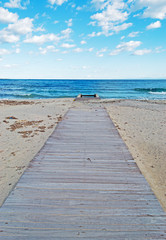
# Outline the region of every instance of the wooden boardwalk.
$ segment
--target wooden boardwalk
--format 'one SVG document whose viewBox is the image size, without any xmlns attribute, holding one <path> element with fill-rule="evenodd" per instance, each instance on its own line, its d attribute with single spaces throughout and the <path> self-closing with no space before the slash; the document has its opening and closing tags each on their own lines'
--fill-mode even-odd
<svg viewBox="0 0 166 240">
<path fill-rule="evenodd" d="M 166 239 L 166 216 L 159 203 L 142 175 L 108 115 L 105 109 L 95 104 L 90 107 L 71 108 L 55 130 L 44 146 L 31 163 L 29 167 L 23 175 L 16 186 L 7 199 L 0 210 L 0 240 L 38 240 L 69 239 L 73 240 L 78 239 L 96 239 L 100 240 L 111 239 L 157 239 Z"/>
</svg>

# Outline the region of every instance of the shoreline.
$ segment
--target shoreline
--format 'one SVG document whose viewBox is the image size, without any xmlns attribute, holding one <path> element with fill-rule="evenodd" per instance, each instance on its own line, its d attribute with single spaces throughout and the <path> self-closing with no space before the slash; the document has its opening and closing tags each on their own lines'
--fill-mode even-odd
<svg viewBox="0 0 166 240">
<path fill-rule="evenodd" d="M 69 108 L 75 104 L 83 104 L 78 102 L 76 103 L 73 98 L 58 98 L 54 99 L 33 99 L 19 100 L 15 99 L 9 100 L 0 100 L 0 108 L 1 112 L 0 121 L 0 152 L 1 156 L 0 160 L 1 166 L 0 183 L 0 205 L 2 204 L 29 164 L 29 163 L 41 148 L 53 131 L 57 124 L 62 118 Z M 159 200 L 165 211 L 166 209 L 166 164 L 165 160 L 166 152 L 166 146 L 165 142 L 166 136 L 166 100 L 153 100 L 101 99 L 97 101 L 104 105 L 120 134 L 130 151 L 139 168 L 150 185 L 155 194 Z"/>
</svg>

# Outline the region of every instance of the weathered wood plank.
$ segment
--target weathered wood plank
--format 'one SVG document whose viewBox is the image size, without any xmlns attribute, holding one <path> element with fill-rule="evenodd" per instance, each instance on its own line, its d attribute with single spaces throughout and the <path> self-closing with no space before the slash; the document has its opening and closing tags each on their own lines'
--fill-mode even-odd
<svg viewBox="0 0 166 240">
<path fill-rule="evenodd" d="M 49 138 L 45 145 L 30 163 L 29 167 L 19 181 L 16 187 L 11 193 L 0 210 L 0 239 L 5 240 L 23 240 L 68 239 L 120 239 L 166 239 L 166 216 L 158 201 L 141 173 L 104 108 L 103 108 L 96 103 L 88 108 L 74 108 L 69 110 L 63 121 L 58 124 L 54 132 Z"/>
<path fill-rule="evenodd" d="M 45 239 L 49 239 L 54 236 L 54 239 L 60 239 L 58 238 L 67 239 L 70 237 L 79 239 L 79 236 L 83 237 L 87 239 L 93 238 L 95 239 L 99 238 L 100 239 L 106 238 L 113 239 L 164 239 L 165 231 L 163 230 L 156 231 L 158 230 L 133 231 L 131 229 L 127 231 L 121 231 L 119 230 L 115 231 L 110 229 L 102 228 L 98 230 L 94 228 L 90 230 L 82 228 L 77 228 L 79 229 L 73 228 L 75 227 L 69 229 L 63 228 L 53 229 L 49 228 L 41 229 L 43 228 L 36 229 L 30 228 L 32 229 L 24 228 L 17 228 L 13 227 L 15 228 L 2 228 L 3 233 L 2 238 L 4 234 L 8 235 L 7 234 L 12 237 L 14 236 L 27 237 L 24 239 L 32 239 L 32 237 L 40 238 L 41 240 L 41 236 Z"/>
</svg>

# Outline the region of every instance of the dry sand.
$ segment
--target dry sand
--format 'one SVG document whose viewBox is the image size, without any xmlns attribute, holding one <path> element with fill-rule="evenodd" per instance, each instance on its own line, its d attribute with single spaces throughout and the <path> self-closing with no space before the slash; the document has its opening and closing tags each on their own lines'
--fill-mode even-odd
<svg viewBox="0 0 166 240">
<path fill-rule="evenodd" d="M 138 166 L 148 182 L 166 212 L 166 101 L 148 101 L 126 100 L 116 100 L 114 101 L 110 100 L 104 101 L 104 105 L 109 113 L 110 116 L 118 129 L 119 132 L 128 147 Z"/>
<path fill-rule="evenodd" d="M 17 101 L 0 101 L 0 187 L 0 205 L 2 203 L 18 180 L 28 165 L 30 161 L 40 149 L 54 129 L 58 121 L 60 121 L 70 106 L 78 105 L 84 103 L 73 103 L 73 99 L 52 99 L 54 100 Z M 109 113 L 117 128 L 128 147 L 136 162 L 165 210 L 166 210 L 166 101 L 147 101 L 125 100 L 102 100 L 99 102 L 94 101 L 94 104 L 103 104 Z M 88 105 L 92 104 L 90 101 Z"/>
<path fill-rule="evenodd" d="M 50 100 L 45 100 L 21 101 L 0 101 L 0 206 L 13 188 L 31 160 L 41 148 L 49 136 L 53 131 L 58 121 L 60 121 L 71 105 L 74 99 L 54 99 Z"/>
</svg>

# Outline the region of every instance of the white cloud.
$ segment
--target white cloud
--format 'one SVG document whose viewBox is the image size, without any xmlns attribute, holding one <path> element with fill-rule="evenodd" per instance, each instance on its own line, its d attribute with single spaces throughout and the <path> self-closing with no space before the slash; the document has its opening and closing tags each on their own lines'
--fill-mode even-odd
<svg viewBox="0 0 166 240">
<path fill-rule="evenodd" d="M 32 24 L 33 19 L 31 19 L 27 17 L 28 18 L 26 18 L 19 20 L 16 22 L 12 24 L 9 24 L 7 28 L 10 32 L 11 31 L 16 34 L 22 35 L 30 33 L 33 31 L 33 22 Z"/>
<path fill-rule="evenodd" d="M 39 19 L 39 13 L 37 13 L 34 18 L 35 19 Z"/>
<path fill-rule="evenodd" d="M 61 52 L 62 54 L 66 54 L 70 52 L 66 50 Z"/>
<path fill-rule="evenodd" d="M 73 3 L 71 6 L 73 8 L 77 7 L 75 6 L 77 5 Z"/>
<path fill-rule="evenodd" d="M 109 4 L 106 5 L 106 9 L 105 9 L 101 12 L 95 14 L 91 16 L 91 19 L 95 21 L 102 29 L 103 32 L 106 36 L 109 32 L 110 31 L 119 31 L 127 28 L 130 25 L 122 26 L 124 27 L 117 26 L 118 24 L 122 23 L 128 19 L 128 13 L 125 9 L 125 3 L 121 0 L 113 0 L 110 4 L 109 2 L 111 1 L 107 1 Z M 117 28 L 119 27 L 119 29 Z"/>
<path fill-rule="evenodd" d="M 88 23 L 90 24 L 87 25 L 96 26 L 96 22 L 92 22 L 94 21 Z"/>
<path fill-rule="evenodd" d="M 61 46 L 61 47 L 69 49 L 70 48 L 76 47 L 75 46 L 75 44 L 63 43 Z"/>
<path fill-rule="evenodd" d="M 166 18 L 166 1 L 164 0 L 138 0 L 136 3 L 137 8 L 144 9 L 145 9 L 143 13 L 143 17 L 147 18 L 151 17 L 149 18 L 159 19 L 161 20 Z"/>
<path fill-rule="evenodd" d="M 147 27 L 148 30 L 152 29 L 161 28 L 161 22 L 159 21 L 155 21 L 157 22 L 152 23 L 149 25 Z"/>
<path fill-rule="evenodd" d="M 42 25 L 40 26 L 33 31 L 37 32 L 45 32 L 46 31 L 44 27 Z"/>
<path fill-rule="evenodd" d="M 6 49 L 0 49 L 0 56 L 10 54 L 10 52 Z"/>
<path fill-rule="evenodd" d="M 101 10 L 105 8 L 109 3 L 111 1 L 107 0 L 92 0 L 91 2 L 95 7 L 96 9 Z"/>
<path fill-rule="evenodd" d="M 64 22 L 67 23 L 68 27 L 71 27 L 72 25 L 72 19 L 70 19 L 67 21 Z"/>
<path fill-rule="evenodd" d="M 90 48 L 89 47 L 88 52 L 91 52 L 95 49 L 91 48 Z"/>
<path fill-rule="evenodd" d="M 40 47 L 39 49 L 41 54 L 45 55 L 46 54 L 49 52 L 58 52 L 59 50 L 54 47 L 56 46 L 52 45 L 47 46 L 46 48 L 42 48 Z"/>
<path fill-rule="evenodd" d="M 82 70 L 83 68 L 85 70 L 89 68 L 86 66 L 82 66 Z"/>
<path fill-rule="evenodd" d="M 18 15 L 16 13 L 12 13 L 8 11 L 8 10 L 1 7 L 0 8 L 0 22 L 3 23 L 12 23 L 17 21 L 18 19 Z"/>
<path fill-rule="evenodd" d="M 93 33 L 87 35 L 90 37 L 95 37 L 96 36 L 96 32 L 91 32 Z"/>
<path fill-rule="evenodd" d="M 55 20 L 54 23 L 55 24 L 59 23 L 59 21 L 57 20 Z"/>
<path fill-rule="evenodd" d="M 166 51 L 165 49 L 164 49 L 160 46 L 161 47 L 156 47 L 155 49 L 155 53 L 161 53 Z"/>
<path fill-rule="evenodd" d="M 122 10 L 124 7 L 124 3 L 120 2 L 119 3 L 113 2 L 113 4 L 107 6 L 107 9 L 100 13 L 98 13 L 90 17 L 94 20 L 95 20 L 99 21 L 99 25 L 101 26 L 105 26 L 106 23 L 107 24 L 109 25 L 109 22 L 122 22 L 126 20 L 128 16 L 128 14 L 127 12 L 123 12 Z M 105 21 L 105 24 L 104 23 Z"/>
<path fill-rule="evenodd" d="M 68 28 L 62 31 L 58 34 L 57 35 L 52 33 L 40 35 L 31 36 L 27 36 L 27 38 L 23 41 L 26 43 L 45 44 L 43 43 L 50 42 L 54 42 L 55 44 L 59 42 L 59 41 L 63 39 L 68 39 L 70 37 L 70 33 L 73 31 L 69 28 Z"/>
<path fill-rule="evenodd" d="M 138 50 L 134 51 L 134 53 L 132 54 L 140 56 L 151 53 L 153 51 L 150 49 L 141 49 L 143 50 Z"/>
<path fill-rule="evenodd" d="M 72 51 L 79 53 L 84 51 L 83 50 L 82 48 L 81 48 L 77 48 Z"/>
<path fill-rule="evenodd" d="M 19 65 L 15 64 L 6 64 L 4 65 L 3 66 L 3 67 L 8 68 L 17 67 Z"/>
<path fill-rule="evenodd" d="M 60 6 L 61 5 L 68 0 L 48 0 L 50 4 L 54 5 L 55 4 Z"/>
<path fill-rule="evenodd" d="M 78 11 L 81 11 L 83 8 L 79 6 L 75 9 Z"/>
<path fill-rule="evenodd" d="M 51 17 L 47 14 L 45 12 L 42 14 L 42 18 L 43 17 L 47 19 L 51 19 Z"/>
<path fill-rule="evenodd" d="M 122 23 L 124 24 L 112 27 L 112 30 L 116 31 L 114 32 L 118 32 L 124 30 L 125 30 L 133 25 L 132 23 Z"/>
<path fill-rule="evenodd" d="M 105 48 L 100 49 L 102 50 L 97 51 L 96 55 L 99 57 L 103 57 L 105 52 L 108 50 Z"/>
<path fill-rule="evenodd" d="M 23 2 L 23 4 L 21 4 L 21 0 L 9 0 L 9 2 L 7 2 L 3 5 L 6 7 L 11 8 L 16 8 L 25 9 L 27 5 L 28 5 L 30 1 L 28 0 Z"/>
<path fill-rule="evenodd" d="M 113 13 L 115 13 L 115 10 L 119 10 L 117 12 L 118 14 L 122 16 L 125 10 L 128 11 L 130 10 L 134 12 L 138 10 L 142 10 L 142 14 L 141 12 L 134 15 L 134 17 L 141 16 L 141 15 L 145 18 L 151 18 L 158 19 L 162 20 L 166 18 L 166 1 L 164 0 L 130 0 L 126 1 L 118 0 L 91 0 L 91 3 L 99 10 L 103 10 L 102 14 L 103 13 L 104 13 L 106 8 L 112 6 Z M 111 15 L 114 16 L 114 14 Z"/>
<path fill-rule="evenodd" d="M 102 34 L 109 36 L 115 32 L 119 32 L 120 31 L 125 30 L 133 25 L 132 23 L 127 23 L 124 21 L 128 20 L 129 16 L 132 12 L 136 12 L 137 13 L 139 9 L 140 10 L 139 14 L 140 17 L 141 15 L 145 18 L 154 18 L 162 20 L 162 19 L 166 19 L 166 0 L 137 0 L 139 1 L 131 0 L 126 1 L 122 0 L 91 0 L 91 4 L 96 7 L 98 11 L 97 13 L 91 16 L 92 22 L 90 22 L 90 25 L 94 26 L 98 26 L 102 28 Z M 147 29 L 157 28 L 161 27 L 161 25 L 160 20 L 153 24 L 148 26 Z M 96 32 L 93 32 L 93 33 L 88 36 L 92 37 L 97 37 Z M 128 36 L 131 37 L 136 37 L 132 33 Z M 135 15 L 135 17 L 139 15 Z"/>
<path fill-rule="evenodd" d="M 3 43 L 15 43 L 19 41 L 20 39 L 20 37 L 19 36 L 9 32 L 5 30 L 1 30 L 0 33 L 0 42 Z"/>
<path fill-rule="evenodd" d="M 20 53 L 20 49 L 18 48 L 16 48 L 15 53 L 18 54 Z"/>
<path fill-rule="evenodd" d="M 8 26 L 0 31 L 0 42 L 7 43 L 15 43 L 19 41 L 20 39 L 20 35 L 24 35 L 32 32 L 33 30 L 33 19 L 27 18 L 29 17 L 22 19 L 18 20 L 18 15 L 10 12 L 6 9 L 2 8 L 0 8 L 0 22 L 7 23 L 8 23 Z"/>
<path fill-rule="evenodd" d="M 88 34 L 88 37 L 93 37 L 100 36 L 104 33 L 102 32 L 97 32 L 99 33 L 93 32 L 90 34 Z M 109 35 L 110 35 L 110 34 L 109 33 Z"/>
<path fill-rule="evenodd" d="M 142 43 L 139 41 L 130 41 L 128 42 L 124 42 L 118 45 L 117 45 L 116 49 L 111 52 L 110 55 L 112 56 L 120 54 L 122 52 L 126 51 L 131 52 L 135 50 L 135 48 L 139 47 Z"/>
<path fill-rule="evenodd" d="M 24 40 L 25 43 L 29 43 L 42 44 L 46 42 L 53 42 L 57 43 L 60 39 L 61 38 L 56 35 L 52 33 L 50 34 L 44 34 L 39 36 L 35 35 L 35 36 L 29 38 L 28 36 L 27 39 Z"/>
<path fill-rule="evenodd" d="M 87 43 L 87 42 L 83 40 L 79 43 L 81 43 L 81 45 L 83 45 Z"/>
<path fill-rule="evenodd" d="M 99 57 L 103 57 L 105 55 L 102 53 L 96 55 Z"/>
<path fill-rule="evenodd" d="M 69 38 L 72 31 L 72 29 L 71 28 L 67 28 L 67 29 L 61 31 L 61 33 L 63 36 L 63 38 Z"/>
<path fill-rule="evenodd" d="M 136 32 L 131 32 L 128 36 L 128 37 L 133 38 L 133 37 L 137 37 L 140 32 L 138 31 Z"/>
</svg>

